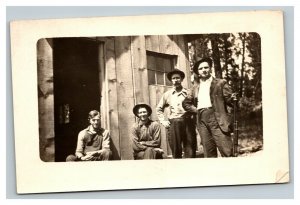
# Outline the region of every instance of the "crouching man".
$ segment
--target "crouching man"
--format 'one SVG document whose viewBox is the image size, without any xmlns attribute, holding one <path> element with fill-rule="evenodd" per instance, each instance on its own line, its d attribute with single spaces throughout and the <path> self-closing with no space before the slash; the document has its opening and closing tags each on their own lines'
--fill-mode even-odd
<svg viewBox="0 0 300 205">
<path fill-rule="evenodd" d="M 65 161 L 102 161 L 111 159 L 112 153 L 110 150 L 110 136 L 109 131 L 101 127 L 100 120 L 101 116 L 98 110 L 93 110 L 89 112 L 88 120 L 90 124 L 87 128 L 79 132 L 77 146 L 76 150 L 75 155 L 69 155 Z"/>
<path fill-rule="evenodd" d="M 138 104 L 133 107 L 133 112 L 138 119 L 138 120 L 134 125 L 132 129 L 132 134 L 131 138 L 132 140 L 132 145 L 134 153 L 134 159 L 162 159 L 163 150 L 160 148 L 161 142 L 161 131 L 159 123 L 151 120 L 149 118 L 152 113 L 152 110 L 150 106 L 146 104 Z"/>
</svg>

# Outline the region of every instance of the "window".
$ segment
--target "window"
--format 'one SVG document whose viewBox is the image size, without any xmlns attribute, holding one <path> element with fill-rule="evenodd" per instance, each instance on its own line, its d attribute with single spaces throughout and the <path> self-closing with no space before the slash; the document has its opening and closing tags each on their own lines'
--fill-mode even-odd
<svg viewBox="0 0 300 205">
<path fill-rule="evenodd" d="M 148 84 L 151 85 L 164 85 L 171 86 L 172 84 L 167 78 L 167 73 L 174 69 L 174 65 L 177 59 L 177 56 L 171 55 L 163 54 L 152 52 L 147 51 L 147 59 L 148 79 Z"/>
</svg>

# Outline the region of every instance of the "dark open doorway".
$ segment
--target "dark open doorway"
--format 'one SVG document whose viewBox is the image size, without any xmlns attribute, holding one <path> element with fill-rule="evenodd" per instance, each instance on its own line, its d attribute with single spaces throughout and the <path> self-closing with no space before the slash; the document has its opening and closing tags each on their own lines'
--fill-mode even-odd
<svg viewBox="0 0 300 205">
<path fill-rule="evenodd" d="M 88 112 L 93 109 L 100 110 L 100 94 L 101 92 L 99 80 L 99 47 L 98 42 L 83 38 L 58 38 L 54 40 L 53 54 L 54 66 L 54 103 L 55 125 L 55 161 L 64 161 L 69 154 L 74 154 L 75 152 L 77 141 L 78 132 L 88 126 Z"/>
</svg>

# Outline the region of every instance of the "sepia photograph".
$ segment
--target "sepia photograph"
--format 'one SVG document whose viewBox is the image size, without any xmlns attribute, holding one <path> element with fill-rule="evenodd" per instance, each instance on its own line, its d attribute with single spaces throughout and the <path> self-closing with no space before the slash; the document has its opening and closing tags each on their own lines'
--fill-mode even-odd
<svg viewBox="0 0 300 205">
<path fill-rule="evenodd" d="M 244 12 L 177 14 L 162 15 L 29 20 L 11 22 L 11 46 L 13 87 L 17 189 L 18 193 L 70 192 L 79 191 L 159 188 L 279 183 L 289 183 L 289 170 L 286 97 L 283 16 L 281 11 L 250 11 Z M 81 173 L 88 173 L 89 177 L 83 177 Z M 194 24 L 195 19 L 201 27 Z M 30 121 L 24 116 L 31 116 Z"/>
<path fill-rule="evenodd" d="M 254 32 L 238 33 L 127 36 L 55 38 L 40 39 L 37 43 L 37 64 L 38 82 L 40 158 L 46 162 L 78 161 L 97 160 L 166 159 L 219 157 L 239 157 L 250 156 L 263 150 L 261 70 L 261 40 L 259 34 Z M 210 81 L 206 90 L 202 91 L 201 86 L 206 80 Z M 145 108 L 146 115 L 138 113 Z M 198 97 L 190 95 L 187 92 L 194 92 Z M 84 159 L 90 155 L 86 153 L 91 153 L 96 156 Z M 211 115 L 217 128 L 210 121 Z M 219 94 L 220 98 L 212 97 Z M 184 101 L 187 96 L 190 101 Z M 95 126 L 93 119 L 97 121 Z M 223 121 L 227 120 L 225 126 Z"/>
</svg>

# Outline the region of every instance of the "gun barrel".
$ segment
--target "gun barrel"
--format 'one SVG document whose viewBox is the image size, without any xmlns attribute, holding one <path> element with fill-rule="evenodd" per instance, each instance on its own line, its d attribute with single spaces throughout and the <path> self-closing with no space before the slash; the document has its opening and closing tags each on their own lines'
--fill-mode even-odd
<svg viewBox="0 0 300 205">
<path fill-rule="evenodd" d="M 236 157 L 238 156 L 238 126 L 237 115 L 236 117 L 237 113 L 237 100 L 234 100 L 234 111 L 233 115 L 234 113 L 233 119 L 234 125 L 233 129 L 234 127 L 233 134 L 234 134 L 233 137 L 233 156 Z"/>
</svg>

